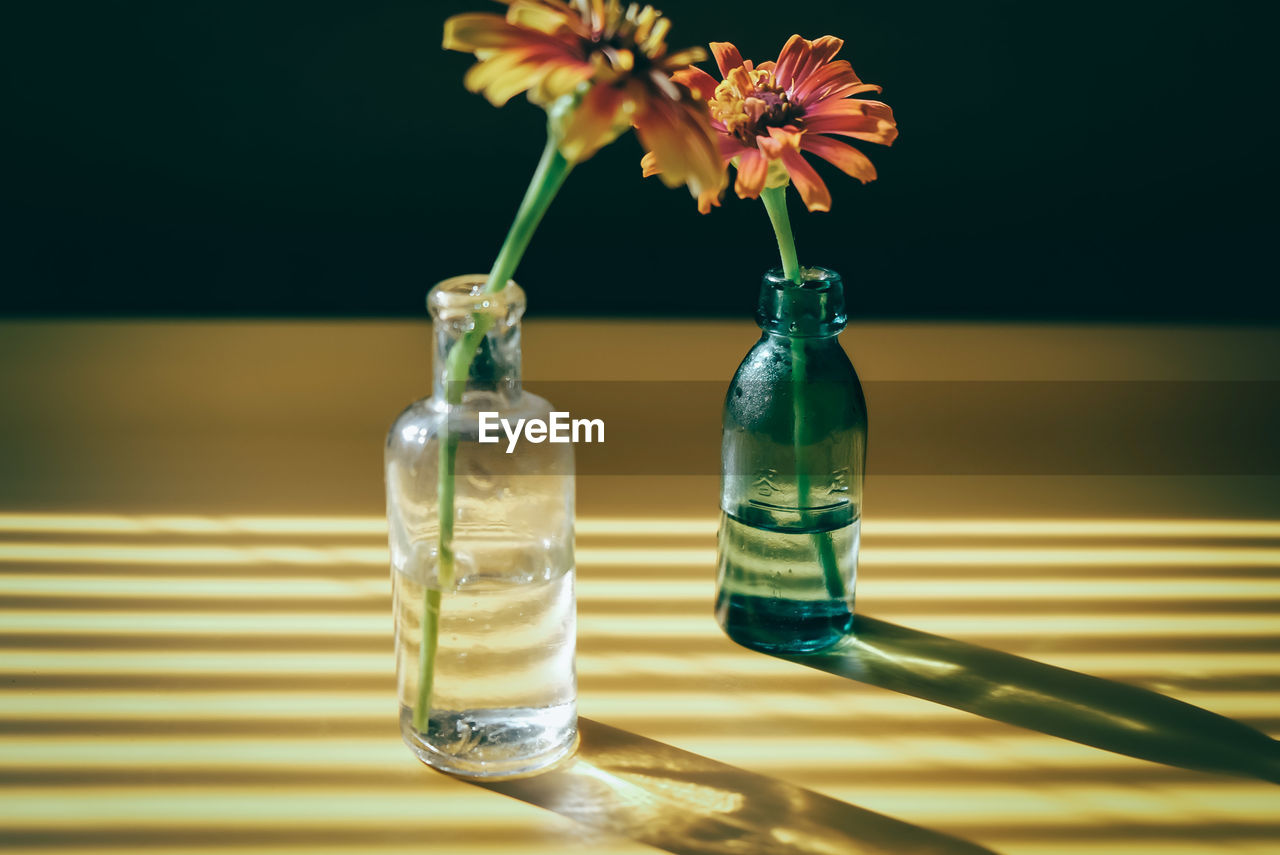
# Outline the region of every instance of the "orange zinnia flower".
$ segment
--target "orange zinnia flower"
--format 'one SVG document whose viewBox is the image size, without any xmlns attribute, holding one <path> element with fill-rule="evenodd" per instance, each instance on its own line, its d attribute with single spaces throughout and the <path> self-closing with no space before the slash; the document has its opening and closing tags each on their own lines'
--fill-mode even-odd
<svg viewBox="0 0 1280 855">
<path fill-rule="evenodd" d="M 671 187 L 686 184 L 695 197 L 720 191 L 727 182 L 705 102 L 671 81 L 673 71 L 706 58 L 705 50 L 695 48 L 669 53 L 665 39 L 671 23 L 652 7 L 632 3 L 624 9 L 617 0 L 497 0 L 509 6 L 505 16 L 485 13 L 460 14 L 445 21 L 444 48 L 474 53 L 479 61 L 467 73 L 463 83 L 498 106 L 524 91 L 533 102 L 558 115 L 557 100 L 571 95 L 576 99 L 568 113 L 555 123 L 560 152 L 571 162 L 583 161 L 633 125 L 643 147 L 664 163 L 664 183 Z"/>
<path fill-rule="evenodd" d="M 898 133 L 890 108 L 882 102 L 851 98 L 860 93 L 882 91 L 880 86 L 863 83 L 846 60 L 833 61 L 844 41 L 827 35 L 812 41 L 793 34 L 775 61 L 754 66 L 729 42 L 710 44 L 724 81 L 718 82 L 705 71 L 692 67 L 675 72 L 674 79 L 708 102 L 724 163 L 734 163 L 738 172 L 734 188 L 740 198 L 758 198 L 765 186 L 776 187 L 793 180 L 808 210 L 830 210 L 831 198 L 826 184 L 801 154 L 802 150 L 823 158 L 864 183 L 875 179 L 877 173 L 867 156 L 830 134 L 890 145 Z M 647 154 L 642 162 L 645 175 L 657 174 L 668 167 L 660 152 Z M 699 196 L 699 208 L 704 214 L 718 202 L 718 193 Z"/>
</svg>

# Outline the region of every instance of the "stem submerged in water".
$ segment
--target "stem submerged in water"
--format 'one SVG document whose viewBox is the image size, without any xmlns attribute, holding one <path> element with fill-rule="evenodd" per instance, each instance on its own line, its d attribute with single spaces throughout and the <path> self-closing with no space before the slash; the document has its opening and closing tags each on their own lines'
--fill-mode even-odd
<svg viewBox="0 0 1280 855">
<path fill-rule="evenodd" d="M 443 382 L 449 413 L 445 414 L 439 436 L 438 484 L 439 520 L 437 589 L 429 588 L 424 593 L 421 643 L 419 653 L 418 693 L 413 715 L 414 728 L 420 733 L 425 731 L 429 717 L 440 619 L 441 593 L 454 587 L 455 565 L 453 546 L 455 507 L 455 474 L 458 439 L 449 422 L 452 408 L 462 402 L 471 365 L 493 321 L 490 316 L 477 314 L 472 317 L 472 327 L 450 348 L 443 371 Z M 555 139 L 550 133 L 539 163 L 483 288 L 483 293 L 496 293 L 507 286 L 543 216 L 573 167 L 559 152 Z"/>
<path fill-rule="evenodd" d="M 804 419 L 807 409 L 805 380 L 806 360 L 803 337 L 792 336 L 790 341 L 793 394 L 793 436 L 797 491 L 797 502 L 802 513 L 809 505 L 811 486 L 805 451 Z M 761 196 L 776 236 L 784 275 L 794 284 L 800 285 L 803 279 L 787 209 L 786 186 L 763 189 Z M 845 599 L 846 593 L 830 534 L 814 531 L 813 537 L 827 592 L 834 599 Z"/>
</svg>

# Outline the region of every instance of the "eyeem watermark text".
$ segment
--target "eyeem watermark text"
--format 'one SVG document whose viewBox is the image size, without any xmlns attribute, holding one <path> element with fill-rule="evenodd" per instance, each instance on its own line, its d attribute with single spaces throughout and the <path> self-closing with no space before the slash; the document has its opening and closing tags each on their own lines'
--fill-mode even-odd
<svg viewBox="0 0 1280 855">
<path fill-rule="evenodd" d="M 604 422 L 600 419 L 571 419 L 569 412 L 551 411 L 549 420 L 535 419 L 517 419 L 513 425 L 511 421 L 501 417 L 500 413 L 481 411 L 479 415 L 479 443 L 497 443 L 501 441 L 498 431 L 500 427 L 507 439 L 506 453 L 512 453 L 521 438 L 536 444 L 544 442 L 559 443 L 604 443 Z"/>
</svg>

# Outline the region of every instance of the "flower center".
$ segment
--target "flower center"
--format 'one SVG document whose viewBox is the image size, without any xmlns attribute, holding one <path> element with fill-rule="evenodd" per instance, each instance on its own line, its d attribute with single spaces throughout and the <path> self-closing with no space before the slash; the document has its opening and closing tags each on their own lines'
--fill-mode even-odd
<svg viewBox="0 0 1280 855">
<path fill-rule="evenodd" d="M 593 3 L 575 0 L 579 13 L 591 31 L 584 46 L 589 57 L 620 75 L 634 74 L 641 77 L 666 51 L 665 36 L 671 24 L 658 11 L 647 5 L 642 7 L 635 3 L 630 4 L 624 9 L 617 2 L 603 5 L 598 16 L 592 9 Z"/>
<path fill-rule="evenodd" d="M 785 90 L 777 86 L 771 70 L 750 70 L 740 67 L 731 70 L 729 76 L 717 86 L 709 105 L 713 118 L 723 122 L 728 132 L 748 145 L 754 145 L 755 136 L 767 134 L 767 128 L 792 124 L 803 115 L 803 107 L 791 102 Z"/>
</svg>

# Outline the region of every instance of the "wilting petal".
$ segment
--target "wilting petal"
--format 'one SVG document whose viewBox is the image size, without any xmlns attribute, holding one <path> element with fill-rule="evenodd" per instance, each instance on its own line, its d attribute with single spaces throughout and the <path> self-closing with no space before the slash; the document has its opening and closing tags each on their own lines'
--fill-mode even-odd
<svg viewBox="0 0 1280 855">
<path fill-rule="evenodd" d="M 759 197 L 764 188 L 768 169 L 768 159 L 758 151 L 748 151 L 740 156 L 737 165 L 737 175 L 734 188 L 737 195 L 745 199 Z"/>
<path fill-rule="evenodd" d="M 642 177 L 649 177 L 659 174 L 661 170 L 658 165 L 656 157 L 653 152 L 646 152 L 642 157 L 641 161 L 642 173 Z"/>
<path fill-rule="evenodd" d="M 723 161 L 726 163 L 746 152 L 755 151 L 755 149 L 745 145 L 736 137 L 718 132 L 716 135 L 716 143 L 721 155 Z"/>
<path fill-rule="evenodd" d="M 710 48 L 723 78 L 728 77 L 732 69 L 743 65 L 743 59 L 739 51 L 732 43 L 724 42 L 711 42 Z"/>
<path fill-rule="evenodd" d="M 778 85 L 787 90 L 791 88 L 795 80 L 796 71 L 808 63 L 811 51 L 810 43 L 797 34 L 792 36 L 781 50 L 777 62 L 775 77 Z"/>
<path fill-rule="evenodd" d="M 768 137 L 759 136 L 756 140 L 759 151 L 768 159 L 774 159 L 779 158 L 784 150 L 798 151 L 802 134 L 793 127 L 787 128 L 770 128 Z"/>
<path fill-rule="evenodd" d="M 720 197 L 723 190 L 708 190 L 698 195 L 698 207 L 699 213 L 704 214 L 710 213 L 712 207 L 716 207 L 720 206 Z"/>
<path fill-rule="evenodd" d="M 701 62 L 707 58 L 707 54 L 705 50 L 699 47 L 693 47 L 677 51 L 672 53 L 663 58 L 662 63 L 666 68 L 672 68 L 690 65 L 694 63 Z"/>
<path fill-rule="evenodd" d="M 799 148 L 801 137 L 801 131 L 794 126 L 788 126 L 784 127 L 773 127 L 769 128 L 769 135 L 783 146 L 794 150 Z"/>
<path fill-rule="evenodd" d="M 692 100 L 679 102 L 650 99 L 635 122 L 636 133 L 643 147 L 653 154 L 664 184 L 670 187 L 686 184 L 696 199 L 710 191 L 718 193 L 727 183 L 726 170 L 713 132 L 708 123 L 701 104 Z"/>
<path fill-rule="evenodd" d="M 697 99 L 704 100 L 710 99 L 716 88 L 717 82 L 710 74 L 703 70 L 695 67 L 688 67 L 673 72 L 672 79 L 689 89 Z"/>
<path fill-rule="evenodd" d="M 501 16 L 485 13 L 468 13 L 452 16 L 445 21 L 442 47 L 446 49 L 467 52 L 488 48 L 503 48 L 525 43 L 525 32 L 509 23 Z"/>
<path fill-rule="evenodd" d="M 848 144 L 823 136 L 806 134 L 801 144 L 801 148 L 827 160 L 847 174 L 865 183 L 876 179 L 876 170 L 868 157 Z"/>
<path fill-rule="evenodd" d="M 496 106 L 501 106 L 514 95 L 536 84 L 538 78 L 532 73 L 539 65 L 530 61 L 530 52 L 526 50 L 508 50 L 494 55 L 473 65 L 464 76 L 464 86 L 469 91 L 483 94 Z"/>
<path fill-rule="evenodd" d="M 576 17 L 570 9 L 560 4 L 552 4 L 545 2 L 528 2 L 528 0 L 518 0 L 509 4 L 506 20 L 513 25 L 561 37 L 572 37 L 574 33 L 573 21 Z"/>
<path fill-rule="evenodd" d="M 552 61 L 537 87 L 529 91 L 529 97 L 532 102 L 539 105 L 547 105 L 562 96 L 573 92 L 579 84 L 589 79 L 595 71 L 592 64 L 585 62 L 571 65 L 560 61 Z"/>
<path fill-rule="evenodd" d="M 758 136 L 756 140 L 759 151 L 766 159 L 773 159 L 781 156 L 781 152 L 783 147 L 781 141 L 771 136 Z"/>
<path fill-rule="evenodd" d="M 573 110 L 561 131 L 559 147 L 562 155 L 571 162 L 579 162 L 588 158 L 602 147 L 615 139 L 627 128 L 629 116 L 623 115 L 632 104 L 630 93 L 624 88 L 598 84 L 591 87 L 577 108 Z"/>
<path fill-rule="evenodd" d="M 829 190 L 818 174 L 799 152 L 791 149 L 783 149 L 782 161 L 809 211 L 830 211 L 831 199 Z"/>
</svg>

